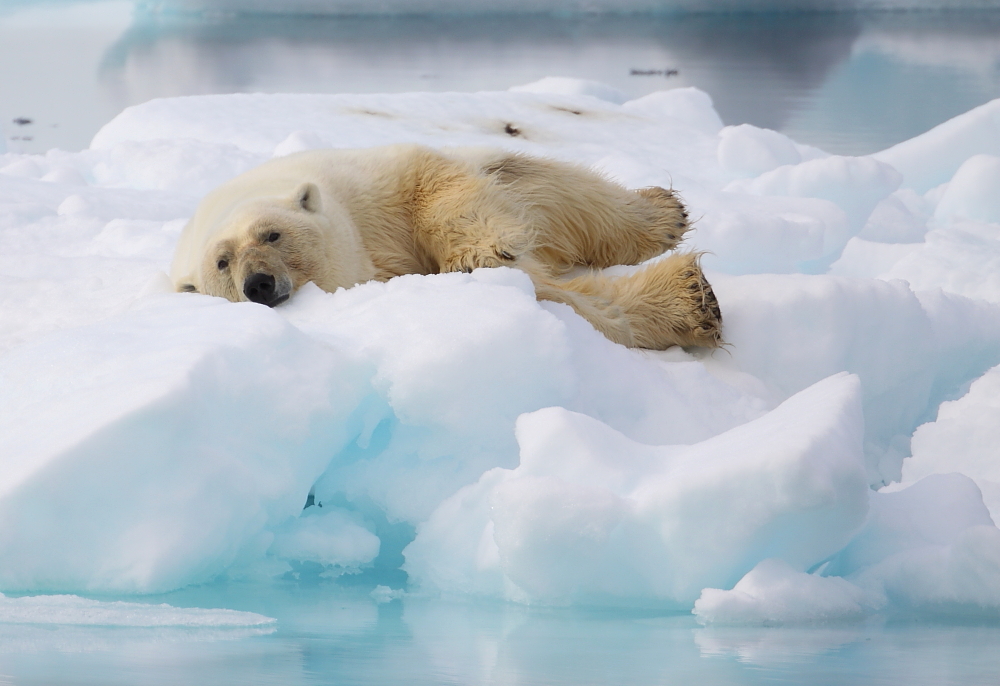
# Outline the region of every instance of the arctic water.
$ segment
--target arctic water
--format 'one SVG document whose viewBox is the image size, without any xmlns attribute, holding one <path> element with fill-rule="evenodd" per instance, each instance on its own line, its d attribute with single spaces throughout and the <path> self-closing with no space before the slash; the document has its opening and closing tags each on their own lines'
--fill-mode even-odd
<svg viewBox="0 0 1000 686">
<path fill-rule="evenodd" d="M 902 141 L 1000 95 L 1000 11 L 602 16 L 586 15 L 555 17 L 545 15 L 345 17 L 176 14 L 136 11 L 129 1 L 12 3 L 0 9 L 0 129 L 5 129 L 9 150 L 31 152 L 84 149 L 98 129 L 125 107 L 157 97 L 236 92 L 367 93 L 378 92 L 502 90 L 552 75 L 588 79 L 610 84 L 632 98 L 666 88 L 694 86 L 709 93 L 725 124 L 747 123 L 784 132 L 794 139 L 838 154 L 867 154 Z"/>
<path fill-rule="evenodd" d="M 568 686 L 694 684 L 727 686 L 767 684 L 881 686 L 984 686 L 995 684 L 1000 668 L 1000 627 L 955 623 L 908 622 L 797 627 L 701 627 L 689 616 L 560 609 L 535 609 L 514 605 L 481 605 L 405 599 L 378 604 L 365 596 L 316 587 L 266 591 L 251 601 L 246 594 L 205 593 L 166 597 L 172 604 L 218 602 L 271 614 L 279 620 L 273 633 L 209 631 L 56 626 L 0 627 L 0 683 L 17 685 L 186 686 L 311 686 L 320 684 L 507 685 L 564 684 Z"/>
</svg>

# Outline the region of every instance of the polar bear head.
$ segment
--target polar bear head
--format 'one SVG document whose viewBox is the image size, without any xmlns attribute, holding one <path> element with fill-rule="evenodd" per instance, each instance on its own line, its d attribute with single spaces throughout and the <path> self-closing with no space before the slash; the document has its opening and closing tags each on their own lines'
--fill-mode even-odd
<svg viewBox="0 0 1000 686">
<path fill-rule="evenodd" d="M 349 217 L 334 203 L 325 208 L 316 184 L 307 182 L 300 185 L 290 197 L 241 197 L 235 202 L 227 195 L 206 198 L 185 230 L 179 243 L 172 271 L 176 290 L 223 297 L 233 301 L 252 301 L 273 307 L 287 300 L 295 290 L 311 280 L 326 290 L 353 285 L 349 268 L 344 270 L 342 252 L 353 253 L 355 231 Z"/>
</svg>

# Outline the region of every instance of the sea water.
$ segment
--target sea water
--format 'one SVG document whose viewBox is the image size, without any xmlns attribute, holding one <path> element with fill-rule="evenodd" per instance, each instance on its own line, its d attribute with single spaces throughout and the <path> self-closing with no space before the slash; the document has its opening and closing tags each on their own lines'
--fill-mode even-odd
<svg viewBox="0 0 1000 686">
<path fill-rule="evenodd" d="M 1000 627 L 972 623 L 878 622 L 797 627 L 700 627 L 690 615 L 479 604 L 408 598 L 379 603 L 364 594 L 331 585 L 261 589 L 258 595 L 219 589 L 194 589 L 166 597 L 173 604 L 223 605 L 268 613 L 277 618 L 276 628 L 216 630 L 0 625 L 0 683 L 27 686 L 46 684 L 120 686 L 217 686 L 240 685 L 311 686 L 320 684 L 497 685 L 564 684 L 568 686 L 682 684 L 724 686 L 745 684 L 967 686 L 995 684 L 1000 670 Z"/>
<path fill-rule="evenodd" d="M 156 97 L 233 92 L 313 92 L 317 93 L 502 90 L 547 76 L 583 78 L 607 83 L 629 97 L 681 86 L 695 86 L 709 93 L 725 124 L 748 123 L 781 131 L 795 139 L 840 154 L 866 154 L 895 144 L 1000 95 L 1000 11 L 623 16 L 573 15 L 334 17 L 163 14 L 136 10 L 129 1 L 59 2 L 15 3 L 0 9 L 0 122 L 12 151 L 43 152 L 54 146 L 72 151 L 86 147 L 97 129 L 124 108 Z"/>
</svg>

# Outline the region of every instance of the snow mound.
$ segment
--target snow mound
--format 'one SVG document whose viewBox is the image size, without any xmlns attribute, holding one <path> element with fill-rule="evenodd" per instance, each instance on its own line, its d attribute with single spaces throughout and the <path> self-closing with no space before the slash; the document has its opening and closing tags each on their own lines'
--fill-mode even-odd
<svg viewBox="0 0 1000 686">
<path fill-rule="evenodd" d="M 831 202 L 843 212 L 845 220 L 836 230 L 825 233 L 819 260 L 838 257 L 849 239 L 861 231 L 877 204 L 897 189 L 903 177 L 892 167 L 869 157 L 832 157 L 781 166 L 761 174 L 751 180 L 738 180 L 727 186 L 727 190 L 761 196 L 783 196 L 815 198 Z"/>
<path fill-rule="evenodd" d="M 894 614 L 995 617 L 1000 608 L 1000 532 L 994 524 L 974 482 L 963 474 L 930 475 L 905 488 L 872 494 L 869 518 L 865 526 L 845 549 L 832 558 L 823 573 L 841 575 L 869 592 L 885 596 Z"/>
<path fill-rule="evenodd" d="M 857 620 L 879 612 L 897 616 L 960 616 L 992 619 L 1000 608 L 1000 531 L 994 525 L 974 482 L 962 474 L 930 475 L 906 488 L 873 493 L 866 524 L 846 547 L 819 567 L 818 572 L 808 575 L 779 560 L 765 560 L 728 591 L 706 587 L 693 610 L 701 623 L 775 625 Z"/>
<path fill-rule="evenodd" d="M 763 129 L 747 124 L 726 127 L 719 132 L 718 159 L 723 168 L 737 178 L 751 178 L 785 165 L 798 165 L 803 159 L 794 141 L 780 133 L 767 129 Z"/>
<path fill-rule="evenodd" d="M 948 184 L 935 211 L 935 220 L 944 221 L 955 216 L 991 223 L 1000 223 L 1000 194 L 996 193 L 1000 185 L 1000 156 L 979 154 L 972 156 L 961 165 Z"/>
<path fill-rule="evenodd" d="M 515 600 L 550 603 L 657 600 L 669 606 L 688 606 L 706 585 L 732 583 L 762 558 L 778 555 L 805 569 L 841 548 L 866 518 L 867 488 L 862 459 L 862 427 L 857 378 L 844 374 L 826 380 L 794 396 L 766 416 L 691 446 L 653 446 L 638 444 L 589 417 L 556 407 L 520 417 L 516 431 L 522 455 L 516 470 L 494 469 L 444 502 L 420 529 L 406 552 L 406 570 L 423 586 L 500 596 Z M 770 443 L 764 437 L 782 435 L 781 443 Z"/>
<path fill-rule="evenodd" d="M 924 193 L 937 186 L 948 181 L 967 160 L 977 154 L 1000 155 L 1000 98 L 985 104 L 945 122 L 921 135 L 873 155 L 876 159 L 891 165 L 903 175 L 903 185 L 920 193 Z"/>
<path fill-rule="evenodd" d="M 6 589 L 73 589 L 153 592 L 206 581 L 228 569 L 244 552 L 267 550 L 270 538 L 267 529 L 297 515 L 328 459 L 327 450 L 352 438 L 364 421 L 365 377 L 350 363 L 293 328 L 273 311 L 251 305 L 233 307 L 212 298 L 159 296 L 119 318 L 88 327 L 45 335 L 0 360 L 0 441 L 4 446 L 4 472 L 0 484 L 0 583 Z"/>
<path fill-rule="evenodd" d="M 997 459 L 997 448 L 1000 444 L 1000 367 L 995 367 L 972 383 L 967 393 L 959 399 L 941 404 L 935 420 L 918 427 L 913 436 L 912 457 L 905 461 L 902 474 L 904 482 L 913 482 L 931 474 L 959 472 L 972 478 L 981 491 L 994 522 L 1000 521 L 1000 463 Z"/>
<path fill-rule="evenodd" d="M 623 110 L 628 113 L 647 116 L 652 118 L 674 120 L 710 134 L 717 134 L 723 127 L 722 121 L 715 110 L 710 96 L 703 91 L 692 87 L 686 87 L 652 93 L 623 104 Z"/>
<path fill-rule="evenodd" d="M 353 451 L 333 460 L 314 488 L 315 497 L 324 503 L 341 493 L 374 498 L 390 517 L 417 523 L 426 519 L 443 500 L 493 467 L 516 467 L 518 450 L 513 428 L 519 416 L 554 404 L 598 418 L 637 440 L 657 442 L 673 438 L 694 443 L 762 414 L 763 403 L 722 383 L 692 361 L 664 366 L 613 344 L 587 326 L 568 307 L 551 304 L 542 307 L 535 301 L 530 281 L 521 271 L 501 269 L 429 277 L 405 276 L 383 284 L 371 283 L 331 295 L 312 287 L 302 290 L 283 311 L 292 323 L 315 338 L 361 353 L 374 370 L 372 382 L 387 408 L 360 453 Z M 685 390 L 694 388 L 716 399 L 718 404 L 684 405 Z"/>
<path fill-rule="evenodd" d="M 902 459 L 908 455 L 908 437 L 935 409 L 943 392 L 952 392 L 967 380 L 985 372 L 1000 352 L 1000 309 L 962 298 L 914 294 L 904 282 L 803 275 L 754 275 L 712 279 L 726 319 L 726 338 L 732 345 L 729 355 L 716 355 L 706 363 L 718 374 L 747 374 L 768 384 L 764 396 L 782 400 L 838 371 L 849 371 L 860 376 L 866 428 L 866 458 L 870 483 L 877 485 L 899 480 Z"/>
</svg>

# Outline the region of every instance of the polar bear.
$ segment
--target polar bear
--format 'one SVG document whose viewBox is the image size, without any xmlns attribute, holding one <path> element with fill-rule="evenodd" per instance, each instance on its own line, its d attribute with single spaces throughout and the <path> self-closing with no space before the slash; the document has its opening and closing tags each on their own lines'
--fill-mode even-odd
<svg viewBox="0 0 1000 686">
<path fill-rule="evenodd" d="M 435 150 L 415 144 L 356 150 L 317 150 L 276 158 L 225 183 L 204 198 L 179 239 L 171 274 L 176 288 L 273 306 L 283 303 L 298 288 L 310 281 L 327 291 L 405 274 L 428 274 L 505 266 L 521 269 L 532 278 L 538 298 L 568 304 L 608 338 L 625 346 L 662 349 L 675 345 L 717 347 L 721 342 L 721 315 L 714 295 L 699 266 L 697 253 L 677 253 L 621 278 L 607 278 L 596 270 L 615 265 L 634 265 L 676 248 L 688 229 L 687 212 L 672 191 L 653 187 L 632 192 L 581 166 L 499 150 L 470 148 Z"/>
</svg>

